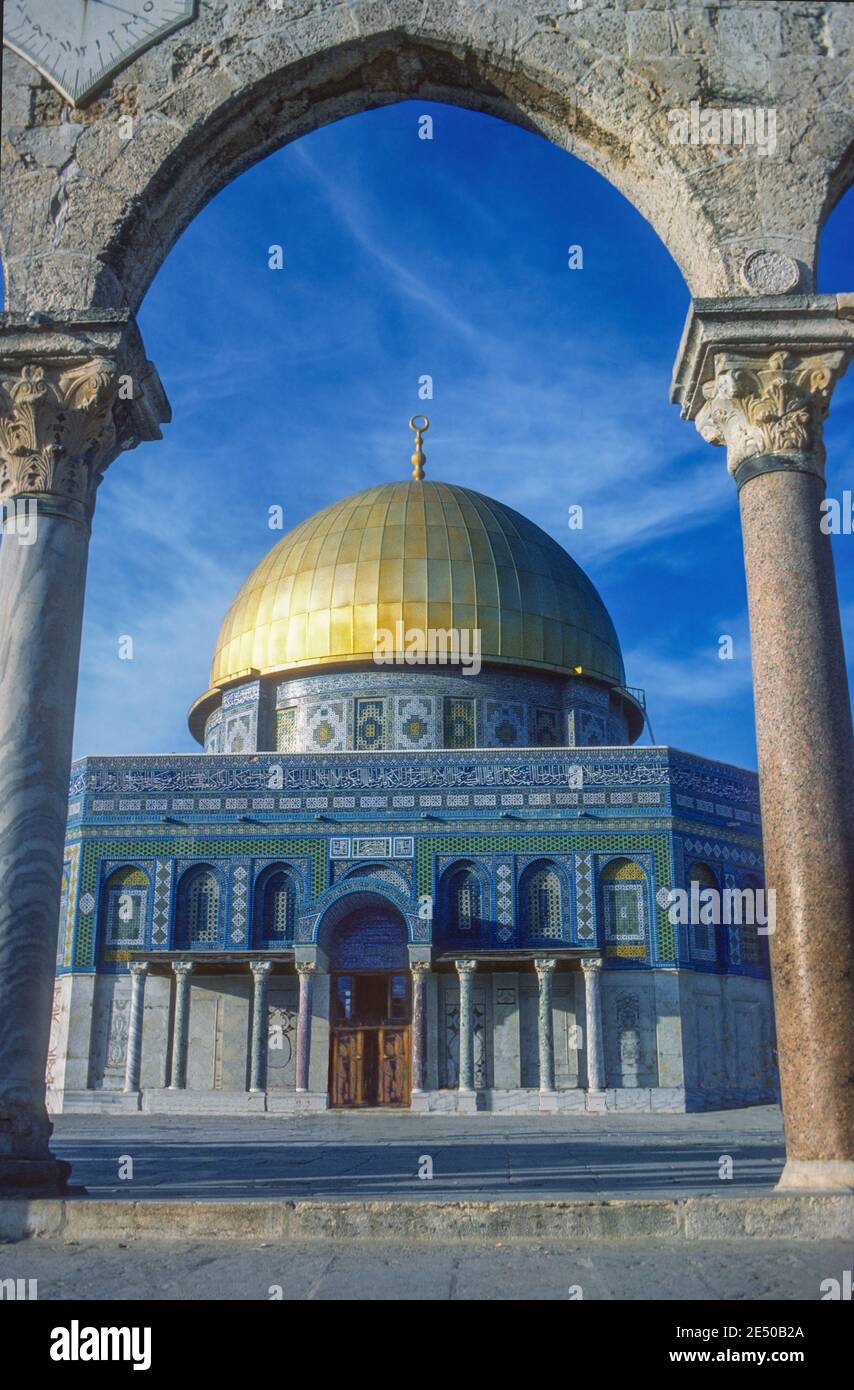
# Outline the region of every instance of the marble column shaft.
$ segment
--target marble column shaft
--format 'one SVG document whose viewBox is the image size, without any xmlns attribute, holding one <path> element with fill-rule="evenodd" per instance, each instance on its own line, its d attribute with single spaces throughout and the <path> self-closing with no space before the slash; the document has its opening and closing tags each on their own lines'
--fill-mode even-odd
<svg viewBox="0 0 854 1390">
<path fill-rule="evenodd" d="M 412 980 L 412 1043 L 411 1090 L 416 1093 L 424 1090 L 426 1069 L 426 984 L 431 965 L 426 962 L 413 962 L 411 966 Z"/>
<path fill-rule="evenodd" d="M 553 1027 L 553 979 L 557 961 L 546 958 L 534 961 L 538 982 L 538 1041 L 539 1063 L 539 1088 L 541 1092 L 552 1092 L 555 1088 L 555 1069 Z"/>
<path fill-rule="evenodd" d="M 131 988 L 125 1082 L 123 1089 L 127 1092 L 138 1092 L 140 1088 L 140 1078 L 143 1029 L 145 983 L 149 968 L 148 962 L 132 962 L 129 968 Z"/>
<path fill-rule="evenodd" d="M 765 350 L 754 345 L 751 354 L 719 353 L 695 423 L 706 441 L 727 446 L 727 464 L 739 491 L 751 641 L 766 888 L 775 898 L 769 938 L 787 1155 L 781 1186 L 854 1190 L 854 735 L 831 543 L 823 523 L 825 451 L 821 430 L 834 382 L 846 367 L 850 349 L 820 352 Z"/>
<path fill-rule="evenodd" d="M 176 984 L 172 1047 L 172 1062 L 170 1084 L 170 1089 L 185 1089 L 187 1082 L 187 1060 L 189 1036 L 190 996 L 191 979 L 194 963 L 190 961 L 175 961 L 172 966 Z"/>
<path fill-rule="evenodd" d="M 53 1158 L 47 1145 L 52 1127 L 45 1109 L 45 1081 L 68 804 L 68 792 L 89 539 L 95 493 L 104 470 L 122 449 L 161 435 L 156 421 L 168 419 L 168 407 L 151 364 L 146 363 L 131 315 L 97 317 L 81 327 L 70 315 L 54 315 L 45 327 L 16 313 L 0 315 L 0 498 L 5 516 L 4 539 L 0 552 L 0 1026 L 0 1189 L 63 1186 L 70 1166 Z M 118 403 L 121 382 L 132 383 L 132 399 Z"/>
<path fill-rule="evenodd" d="M 270 961 L 260 960 L 249 963 L 253 979 L 253 995 L 250 1070 L 250 1091 L 264 1091 L 266 1087 L 268 1040 L 268 1011 L 267 1007 L 269 980 L 272 965 Z"/>
<path fill-rule="evenodd" d="M 311 1045 L 313 989 L 313 981 L 317 966 L 311 962 L 301 962 L 296 965 L 299 977 L 299 1004 L 297 1026 L 296 1061 L 296 1074 L 295 1089 L 299 1092 L 306 1092 L 309 1088 L 309 1073 Z"/>
<path fill-rule="evenodd" d="M 458 1089 L 462 1092 L 472 1092 L 475 1088 L 473 1037 L 473 977 L 477 961 L 470 959 L 455 961 L 458 974 L 460 994 L 459 1003 L 459 1076 Z"/>
<path fill-rule="evenodd" d="M 776 929 L 769 935 L 789 1176 L 800 1162 L 848 1163 L 854 1186 L 854 764 L 850 700 L 830 539 L 819 527 L 823 482 L 812 473 L 779 471 L 751 479 L 740 491 L 752 650 L 758 759 L 760 772 L 766 888 L 775 890 Z"/>
<path fill-rule="evenodd" d="M 602 1019 L 601 986 L 602 962 L 601 958 L 588 958 L 582 960 L 585 989 L 586 1054 L 588 1090 L 601 1091 L 605 1089 L 605 1067 Z"/>
</svg>

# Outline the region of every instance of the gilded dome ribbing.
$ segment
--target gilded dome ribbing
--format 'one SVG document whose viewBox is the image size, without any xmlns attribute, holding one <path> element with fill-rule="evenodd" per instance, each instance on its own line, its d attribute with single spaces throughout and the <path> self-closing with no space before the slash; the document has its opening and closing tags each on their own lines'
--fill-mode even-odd
<svg viewBox="0 0 854 1390">
<path fill-rule="evenodd" d="M 624 684 L 623 663 L 614 625 L 594 586 L 573 559 L 539 527 L 508 506 L 461 486 L 430 480 L 378 484 L 321 509 L 285 535 L 261 561 L 238 592 L 221 627 L 211 668 L 211 687 L 222 686 L 248 673 L 290 673 L 372 660 L 379 629 L 394 632 L 399 621 L 408 629 L 480 629 L 482 661 L 570 674 L 577 671 L 612 684 Z"/>
</svg>

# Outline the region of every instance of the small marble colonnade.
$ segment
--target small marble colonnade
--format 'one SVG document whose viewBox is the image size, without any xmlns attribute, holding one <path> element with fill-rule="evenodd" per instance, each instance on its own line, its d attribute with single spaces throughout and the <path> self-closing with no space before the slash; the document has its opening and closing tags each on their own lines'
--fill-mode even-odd
<svg viewBox="0 0 854 1390">
<path fill-rule="evenodd" d="M 579 1050 L 587 1057 L 587 1089 L 590 1108 L 598 1108 L 597 1098 L 601 1097 L 603 1109 L 606 1083 L 602 1015 L 601 956 L 579 957 L 562 952 L 561 955 L 537 955 L 532 959 L 538 982 L 537 1030 L 540 1110 L 557 1109 L 557 1090 L 555 1076 L 553 1013 L 553 977 L 560 961 L 581 963 L 584 980 L 585 1020 L 586 1039 L 583 1046 L 581 1029 L 578 1038 Z M 476 957 L 454 958 L 453 964 L 459 978 L 459 1047 L 458 1110 L 476 1110 L 477 1096 L 475 1084 L 473 981 L 479 962 Z M 413 1095 L 422 1089 L 415 1067 L 416 1046 L 423 1050 L 424 1042 L 423 1009 L 420 1027 L 421 1037 L 417 1043 L 415 999 L 413 994 Z"/>
<path fill-rule="evenodd" d="M 268 1013 L 268 986 L 274 963 L 290 966 L 291 962 L 259 957 L 235 961 L 235 965 L 248 964 L 253 980 L 249 1061 L 249 1094 L 263 1094 L 266 1089 L 269 1040 Z M 167 1089 L 174 1092 L 187 1089 L 191 976 L 200 958 L 188 956 L 169 960 L 175 983 L 169 1052 L 171 1059 Z M 465 1111 L 475 1110 L 477 1099 L 475 1084 L 473 978 L 478 965 L 477 958 L 465 957 L 452 961 L 459 979 L 459 1042 L 458 1109 Z M 537 956 L 533 960 L 538 982 L 538 1047 L 540 1108 L 548 1110 L 556 1096 L 553 1023 L 553 979 L 560 956 Z M 581 957 L 584 982 L 587 1073 L 587 1091 L 593 1099 L 605 1090 L 605 1074 L 601 994 L 601 956 Z M 145 985 L 152 964 L 166 964 L 161 955 L 156 962 L 148 957 L 129 962 L 131 985 L 124 1092 L 140 1093 Z M 432 963 L 417 959 L 410 964 L 412 983 L 411 1091 L 414 1098 L 425 1092 L 427 1058 L 426 984 Z M 299 1001 L 296 1032 L 295 1092 L 308 1093 L 313 1013 L 313 979 L 318 967 L 314 961 L 297 961 L 294 966 L 299 977 Z"/>
<path fill-rule="evenodd" d="M 129 961 L 131 984 L 124 1091 L 128 1093 L 140 1093 L 141 1076 L 145 983 L 152 965 L 169 965 L 174 975 L 175 987 L 169 1053 L 171 1060 L 167 1090 L 186 1090 L 189 1037 L 191 977 L 198 964 L 212 964 L 210 958 L 190 955 L 164 959 L 161 953 L 156 959 L 149 956 Z M 268 987 L 274 964 L 290 967 L 292 960 L 255 957 L 248 960 L 242 957 L 232 962 L 236 970 L 248 963 L 253 980 L 249 1058 L 249 1094 L 263 1093 L 266 1088 L 269 1039 L 268 1016 Z M 300 985 L 296 1045 L 296 1092 L 308 1092 L 308 1084 L 312 1015 L 312 983 L 316 965 L 312 962 L 296 962 Z"/>
</svg>

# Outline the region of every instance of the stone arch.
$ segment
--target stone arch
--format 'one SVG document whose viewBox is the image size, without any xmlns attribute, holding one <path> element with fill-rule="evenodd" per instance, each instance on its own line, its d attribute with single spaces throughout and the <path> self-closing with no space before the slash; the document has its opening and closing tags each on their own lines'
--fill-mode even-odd
<svg viewBox="0 0 854 1390">
<path fill-rule="evenodd" d="M 484 934 L 488 932 L 491 918 L 491 878 L 484 866 L 468 858 L 460 858 L 445 866 L 438 885 L 439 917 L 441 934 L 444 939 L 456 943 L 467 942 L 473 946 L 481 945 Z M 464 886 L 468 887 L 470 899 L 469 908 L 472 920 L 467 928 L 460 922 L 461 906 L 459 899 L 455 900 L 455 896 Z"/>
<path fill-rule="evenodd" d="M 137 308 L 152 278 L 185 227 L 213 196 L 251 165 L 291 141 L 344 116 L 413 98 L 470 107 L 523 126 L 582 159 L 614 185 L 656 229 L 695 294 L 724 293 L 738 282 L 730 244 L 755 196 L 755 159 L 729 172 L 728 181 L 696 178 L 701 151 L 671 141 L 665 86 L 649 76 L 650 65 L 631 53 L 631 33 L 588 6 L 558 22 L 535 14 L 520 0 L 500 8 L 464 0 L 451 7 L 420 6 L 417 13 L 389 16 L 389 6 L 378 5 L 357 16 L 349 5 L 323 9 L 309 2 L 298 19 L 263 6 L 251 13 L 239 4 L 213 18 L 205 15 L 144 53 L 119 74 L 93 104 L 69 113 L 61 169 L 46 163 L 51 175 L 36 194 L 26 118 L 22 119 L 21 153 L 5 173 L 3 244 L 8 308 Z M 23 98 L 34 70 L 15 54 L 5 53 L 7 79 Z M 133 108 L 134 136 L 123 139 L 118 118 Z M 43 242 L 29 255 L 22 244 L 44 223 Z M 33 198 L 44 197 L 43 215 L 33 215 Z"/>
<path fill-rule="evenodd" d="M 294 938 L 302 885 L 300 877 L 291 865 L 284 861 L 269 864 L 258 874 L 253 887 L 252 936 L 254 946 L 274 946 L 280 943 L 290 945 Z"/>
<path fill-rule="evenodd" d="M 145 946 L 150 903 L 151 879 L 148 871 L 133 862 L 112 869 L 103 882 L 98 928 L 98 936 L 101 953 L 126 949 L 140 949 Z"/>
<path fill-rule="evenodd" d="M 533 941 L 570 939 L 568 922 L 569 902 L 568 886 L 564 869 L 551 858 L 544 857 L 527 864 L 519 877 L 518 896 L 520 939 L 526 942 Z"/>
<path fill-rule="evenodd" d="M 762 874 L 754 870 L 740 873 L 737 878 L 737 889 L 742 895 L 742 922 L 740 926 L 730 927 L 730 941 L 734 930 L 738 935 L 739 965 L 765 972 L 769 969 L 769 942 L 767 933 L 760 932 L 757 909 L 761 902 L 767 917 L 767 900 L 765 896 L 765 886 Z M 749 907 L 744 898 L 745 891 L 751 895 L 751 902 Z M 752 923 L 746 920 L 748 912 L 755 918 Z"/>
<path fill-rule="evenodd" d="M 177 884 L 175 918 L 173 937 L 176 949 L 216 949 L 224 944 L 224 912 L 226 889 L 222 872 L 211 864 L 203 862 L 191 866 L 184 871 Z"/>
<path fill-rule="evenodd" d="M 711 965 L 717 965 L 721 957 L 722 929 L 720 925 L 694 920 L 693 900 L 695 884 L 701 894 L 708 889 L 717 895 L 720 903 L 721 883 L 720 875 L 704 860 L 697 859 L 690 864 L 687 873 L 689 897 L 691 957 L 694 961 Z"/>
<path fill-rule="evenodd" d="M 381 970 L 407 970 L 409 964 L 407 948 L 410 934 L 404 912 L 386 893 L 373 890 L 348 892 L 330 904 L 319 920 L 317 930 L 317 944 L 326 952 L 330 970 L 376 969 Z"/>
<path fill-rule="evenodd" d="M 599 889 L 604 938 L 608 942 L 648 946 L 650 925 L 649 876 L 647 868 L 634 857 L 618 855 L 607 860 L 601 867 L 599 873 Z"/>
</svg>

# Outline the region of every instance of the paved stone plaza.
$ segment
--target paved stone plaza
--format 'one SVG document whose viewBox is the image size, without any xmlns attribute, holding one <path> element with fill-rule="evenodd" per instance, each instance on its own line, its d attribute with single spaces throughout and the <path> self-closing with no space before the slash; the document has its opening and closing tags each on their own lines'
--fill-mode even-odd
<svg viewBox="0 0 854 1390">
<path fill-rule="evenodd" d="M 785 1161 L 782 1125 L 776 1106 L 694 1115 L 555 1116 L 427 1115 L 385 1112 L 320 1114 L 299 1119 L 274 1117 L 55 1116 L 54 1151 L 72 1164 L 72 1184 L 82 1184 L 91 1198 L 164 1199 L 194 1198 L 225 1199 L 435 1200 L 441 1198 L 484 1200 L 765 1195 L 773 1189 Z M 133 1158 L 133 1180 L 117 1178 L 122 1154 Z M 417 1177 L 424 1155 L 433 1159 L 432 1180 Z M 719 1178 L 722 1156 L 733 1158 L 732 1179 Z"/>
<path fill-rule="evenodd" d="M 51 1240 L 0 1247 L 0 1278 L 38 1279 L 38 1299 L 115 1299 L 118 1288 L 125 1300 L 267 1300 L 277 1284 L 283 1300 L 571 1300 L 603 1300 L 648 1300 L 652 1288 L 658 1301 L 715 1300 L 819 1300 L 821 1282 L 852 1266 L 852 1242 L 699 1242 L 690 1246 L 520 1241 L 412 1244 L 389 1242 L 230 1244 L 197 1241 L 182 1243 L 161 1240 L 64 1245 Z"/>
</svg>

